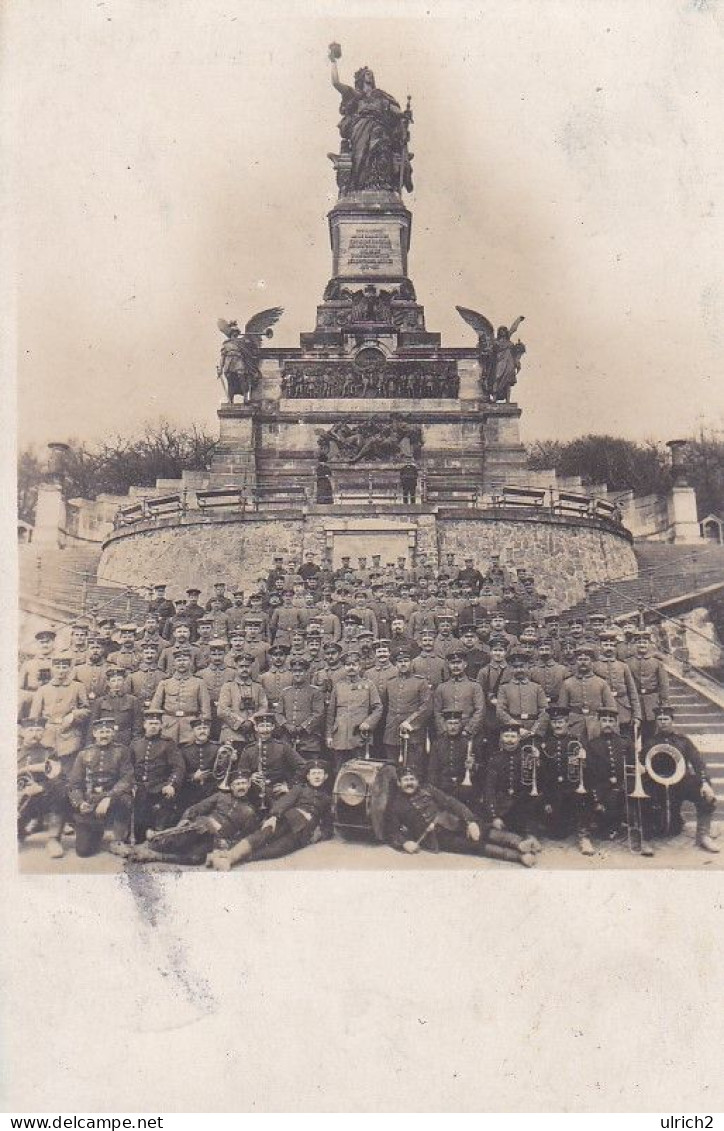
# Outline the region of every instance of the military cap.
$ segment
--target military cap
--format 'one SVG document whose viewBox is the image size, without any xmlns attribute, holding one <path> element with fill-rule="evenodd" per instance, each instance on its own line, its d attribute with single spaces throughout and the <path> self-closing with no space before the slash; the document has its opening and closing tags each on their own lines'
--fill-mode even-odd
<svg viewBox="0 0 724 1131">
<path fill-rule="evenodd" d="M 233 656 L 233 661 L 237 666 L 241 664 L 250 666 L 254 663 L 254 658 L 246 652 L 241 652 Z"/>
<path fill-rule="evenodd" d="M 397 659 L 412 659 L 412 652 L 411 648 L 407 645 L 403 645 L 398 648 L 396 656 Z"/>
<path fill-rule="evenodd" d="M 459 720 L 463 718 L 463 711 L 453 708 L 448 708 L 441 711 L 443 719 Z"/>
<path fill-rule="evenodd" d="M 187 600 L 185 596 L 181 596 L 176 598 L 175 598 L 173 603 L 178 606 L 179 605 L 187 605 Z"/>
<path fill-rule="evenodd" d="M 35 633 L 35 639 L 39 641 L 46 640 L 52 640 L 56 639 L 56 634 L 53 630 L 49 629 L 42 629 Z"/>
<path fill-rule="evenodd" d="M 606 614 L 602 612 L 598 611 L 590 612 L 588 619 L 590 623 L 605 623 L 608 618 Z"/>
<path fill-rule="evenodd" d="M 111 627 L 115 627 L 116 622 L 114 618 L 110 617 L 104 617 L 98 619 L 96 623 L 99 628 L 106 626 Z"/>
<path fill-rule="evenodd" d="M 226 641 L 221 638 L 212 638 L 208 643 L 208 648 L 216 650 L 220 649 L 226 651 L 227 649 L 227 645 Z"/>
<path fill-rule="evenodd" d="M 675 709 L 669 704 L 659 704 L 654 708 L 653 713 L 655 717 L 665 716 L 674 717 L 675 713 Z"/>
<path fill-rule="evenodd" d="M 575 647 L 575 655 L 588 655 L 595 658 L 598 649 L 592 644 L 583 642 Z"/>
<path fill-rule="evenodd" d="M 183 644 L 174 646 L 172 653 L 173 657 L 182 656 L 192 656 L 191 648 L 187 645 Z"/>
<path fill-rule="evenodd" d="M 604 629 L 600 634 L 599 638 L 601 642 L 606 641 L 611 641 L 616 642 L 618 639 L 618 632 L 614 629 Z"/>
<path fill-rule="evenodd" d="M 126 673 L 123 668 L 113 665 L 109 665 L 106 670 L 106 680 L 109 680 L 114 677 L 119 676 L 125 679 Z"/>
<path fill-rule="evenodd" d="M 51 657 L 51 664 L 56 663 L 65 663 L 72 664 L 74 661 L 74 656 L 68 651 L 56 651 Z"/>
<path fill-rule="evenodd" d="M 283 559 L 284 561 L 283 555 L 278 554 L 273 556 L 273 561 L 276 562 L 283 562 Z"/>
<path fill-rule="evenodd" d="M 508 659 L 510 664 L 521 663 L 527 663 L 529 659 L 529 653 L 516 649 L 510 653 Z"/>
<path fill-rule="evenodd" d="M 455 612 L 449 609 L 442 609 L 435 613 L 438 621 L 453 621 L 457 618 Z"/>
<path fill-rule="evenodd" d="M 556 614 L 549 614 L 544 616 L 545 623 L 552 624 L 559 622 L 559 616 Z"/>
<path fill-rule="evenodd" d="M 214 620 L 213 616 L 207 614 L 197 619 L 197 626 L 206 625 L 214 625 Z"/>
<path fill-rule="evenodd" d="M 251 779 L 253 771 L 250 769 L 241 767 L 234 771 L 230 779 L 231 782 L 243 779 L 247 780 Z"/>
<path fill-rule="evenodd" d="M 509 642 L 505 637 L 497 636 L 492 636 L 488 642 L 489 649 L 496 648 L 501 648 L 507 651 L 509 646 Z"/>
<path fill-rule="evenodd" d="M 218 580 L 213 583 L 215 589 L 216 588 L 225 588 L 226 584 L 226 582 L 222 580 Z"/>
<path fill-rule="evenodd" d="M 164 591 L 167 587 L 167 583 L 154 583 L 152 587 L 155 591 Z"/>
<path fill-rule="evenodd" d="M 323 651 L 334 651 L 338 653 L 342 653 L 342 646 L 338 642 L 329 640 L 323 643 Z"/>
<path fill-rule="evenodd" d="M 235 587 L 232 592 L 232 596 L 244 596 L 244 590 L 239 587 Z M 251 597 L 257 596 L 257 594 L 252 594 Z"/>
<path fill-rule="evenodd" d="M 447 653 L 446 658 L 448 662 L 452 660 L 466 660 L 465 652 L 458 648 L 456 648 Z"/>
<path fill-rule="evenodd" d="M 647 642 L 651 642 L 651 634 L 649 629 L 638 629 L 634 634 L 639 642 L 643 641 Z"/>
<path fill-rule="evenodd" d="M 306 762 L 304 768 L 305 776 L 311 769 L 323 769 L 329 775 L 329 765 L 320 759 L 313 759 Z"/>
<path fill-rule="evenodd" d="M 249 625 L 258 626 L 263 625 L 264 621 L 264 617 L 257 614 L 248 614 L 245 618 L 244 625 Z"/>
<path fill-rule="evenodd" d="M 579 626 L 584 627 L 586 622 L 585 618 L 578 616 L 569 619 L 567 623 L 569 627 Z"/>
<path fill-rule="evenodd" d="M 90 627 L 90 622 L 87 618 L 81 617 L 72 622 L 71 629 L 81 629 L 88 630 Z"/>
<path fill-rule="evenodd" d="M 268 710 L 259 710 L 252 715 L 252 721 L 255 725 L 264 722 L 270 722 L 275 723 L 276 721 L 274 713 Z"/>
<path fill-rule="evenodd" d="M 243 640 L 244 638 L 244 630 L 240 627 L 235 627 L 230 632 L 230 640 L 238 639 Z"/>
<path fill-rule="evenodd" d="M 186 593 L 189 596 L 198 596 L 201 592 L 200 588 L 194 586 L 187 588 Z"/>
<path fill-rule="evenodd" d="M 285 656 L 290 652 L 289 646 L 281 643 L 274 643 L 268 651 L 270 655 L 276 656 L 281 655 Z"/>
<path fill-rule="evenodd" d="M 470 623 L 468 624 L 464 624 L 460 629 L 460 636 L 471 635 L 478 635 L 478 630 L 476 626 Z"/>
<path fill-rule="evenodd" d="M 547 709 L 547 713 L 550 719 L 561 718 L 568 718 L 570 711 L 568 707 L 556 704 L 551 704 Z"/>
<path fill-rule="evenodd" d="M 157 643 L 152 640 L 140 640 L 138 646 L 141 651 L 150 650 L 157 651 Z M 88 641 L 91 643 L 103 643 L 97 636 Z"/>
<path fill-rule="evenodd" d="M 121 633 L 136 633 L 137 629 L 137 625 L 132 622 L 126 622 L 117 626 L 117 631 Z"/>
<path fill-rule="evenodd" d="M 497 610 L 493 610 L 490 614 L 490 619 L 491 621 L 496 619 L 500 620 L 505 624 L 509 624 L 508 619 L 504 615 L 504 614 Z"/>
<path fill-rule="evenodd" d="M 391 645 L 390 639 L 382 637 L 377 639 L 374 643 L 375 651 L 381 648 L 385 648 L 389 649 Z"/>
<path fill-rule="evenodd" d="M 357 635 L 357 640 L 361 640 L 363 637 L 366 638 L 374 639 L 374 633 L 371 629 L 365 628 L 361 628 Z"/>
<path fill-rule="evenodd" d="M 522 728 L 520 723 L 513 721 L 501 723 L 499 730 L 501 734 L 507 731 L 519 733 Z"/>
<path fill-rule="evenodd" d="M 209 727 L 210 725 L 210 721 L 208 718 L 197 716 L 189 720 L 189 724 L 192 729 L 196 729 L 200 726 Z"/>
<path fill-rule="evenodd" d="M 309 660 L 302 656 L 294 656 L 289 661 L 289 667 L 290 671 L 306 671 L 310 665 Z"/>
<path fill-rule="evenodd" d="M 350 611 L 345 615 L 344 619 L 346 623 L 361 625 L 362 623 L 362 617 L 357 613 Z"/>
<path fill-rule="evenodd" d="M 412 777 L 419 782 L 420 778 L 418 772 L 414 769 L 412 765 L 403 765 L 398 767 L 397 775 L 399 780 L 401 780 L 405 777 Z"/>
<path fill-rule="evenodd" d="M 360 653 L 359 649 L 355 648 L 348 648 L 345 652 L 343 658 L 345 662 L 352 660 L 356 660 L 360 659 Z"/>
<path fill-rule="evenodd" d="M 321 637 L 323 634 L 323 629 L 321 624 L 314 623 L 310 623 L 307 628 L 307 637 Z"/>
<path fill-rule="evenodd" d="M 143 719 L 154 719 L 161 720 L 163 717 L 163 713 L 162 711 L 150 708 L 143 709 Z"/>
<path fill-rule="evenodd" d="M 115 717 L 109 715 L 99 716 L 99 717 L 92 721 L 91 728 L 93 731 L 102 726 L 109 726 L 115 729 L 117 728 L 117 722 Z"/>
<path fill-rule="evenodd" d="M 21 720 L 19 725 L 23 729 L 35 727 L 43 729 L 48 724 L 48 719 L 44 716 L 39 716 L 35 718 L 27 717 Z"/>
<path fill-rule="evenodd" d="M 597 715 L 599 718 L 608 717 L 618 718 L 618 712 L 616 708 L 601 707 L 597 709 Z M 550 708 L 548 708 L 548 713 L 550 717 Z"/>
</svg>

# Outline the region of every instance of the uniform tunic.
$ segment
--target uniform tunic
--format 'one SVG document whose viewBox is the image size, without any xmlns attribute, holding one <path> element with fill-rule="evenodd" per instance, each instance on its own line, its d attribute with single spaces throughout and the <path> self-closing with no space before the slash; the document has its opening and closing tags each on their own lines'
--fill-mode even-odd
<svg viewBox="0 0 724 1131">
<path fill-rule="evenodd" d="M 468 735 L 476 735 L 481 728 L 485 711 L 485 701 L 482 689 L 478 682 L 470 680 L 465 674 L 459 677 L 452 677 L 435 688 L 433 699 L 433 707 L 436 733 L 444 734 L 444 724 L 443 711 L 451 709 L 463 712 L 463 728 Z"/>
<path fill-rule="evenodd" d="M 564 680 L 571 675 L 570 669 L 554 660 L 550 660 L 543 663 L 539 661 L 530 668 L 530 680 L 541 685 L 549 703 L 556 704 L 558 700 Z"/>
<path fill-rule="evenodd" d="M 79 681 L 73 679 L 66 682 L 60 683 L 53 681 L 40 687 L 34 694 L 29 713 L 31 718 L 44 717 L 48 720 L 41 741 L 46 748 L 55 750 L 59 758 L 76 754 L 82 746 L 85 732 L 85 725 L 90 715 L 90 710 L 85 688 Z M 66 723 L 66 715 L 70 717 Z"/>
<path fill-rule="evenodd" d="M 290 686 L 282 691 L 278 711 L 279 723 L 286 726 L 292 739 L 296 739 L 297 750 L 307 756 L 319 753 L 321 747 L 325 716 L 325 708 L 324 695 L 321 689 L 305 681 L 301 686 Z"/>
<path fill-rule="evenodd" d="M 610 659 L 601 658 L 594 666 L 594 672 L 606 680 L 612 692 L 618 708 L 618 719 L 620 724 L 626 724 L 641 718 L 641 706 L 637 688 L 632 673 L 628 664 L 618 659 Z"/>
<path fill-rule="evenodd" d="M 426 725 L 432 716 L 432 688 L 423 677 L 413 674 L 403 676 L 399 673 L 386 683 L 386 706 L 384 728 L 381 740 L 385 746 L 398 750 L 400 743 L 399 728 L 407 720 L 413 731 L 408 744 L 417 751 L 421 748 L 424 741 Z"/>
<path fill-rule="evenodd" d="M 327 731 L 329 748 L 336 751 L 358 750 L 365 742 L 358 728 L 365 722 L 371 734 L 381 719 L 383 711 L 383 704 L 376 686 L 368 679 L 362 678 L 351 681 L 347 678 L 342 678 L 332 689 L 327 710 Z"/>
<path fill-rule="evenodd" d="M 237 678 L 223 684 L 217 703 L 217 714 L 223 724 L 220 736 L 221 743 L 248 739 L 252 726 L 251 718 L 258 711 L 265 710 L 268 705 L 267 697 L 262 685 L 251 680 L 242 682 Z"/>
<path fill-rule="evenodd" d="M 597 714 L 598 710 L 605 708 L 617 713 L 616 701 L 608 684 L 601 676 L 592 673 L 585 676 L 573 675 L 564 681 L 559 697 L 558 704 L 569 708 L 569 726 L 573 737 L 585 742 L 600 735 L 600 726 Z"/>
<path fill-rule="evenodd" d="M 641 708 L 641 717 L 644 722 L 651 722 L 654 718 L 654 710 L 658 705 L 669 704 L 669 684 L 668 675 L 662 663 L 654 656 L 639 657 L 634 655 L 628 662 L 639 696 Z"/>
<path fill-rule="evenodd" d="M 77 810 L 83 801 L 96 805 L 105 798 L 109 796 L 112 800 L 130 798 L 134 780 L 134 773 L 128 748 L 115 743 L 104 746 L 93 744 L 83 749 L 77 756 L 68 778 L 68 794 L 72 805 Z"/>
<path fill-rule="evenodd" d="M 74 671 L 74 678 L 83 684 L 90 704 L 107 692 L 106 678 L 108 665 L 104 658 L 97 662 L 88 662 L 77 667 Z"/>
<path fill-rule="evenodd" d="M 414 674 L 422 677 L 433 689 L 450 678 L 449 667 L 446 660 L 434 653 L 421 651 L 412 661 L 411 668 Z"/>
<path fill-rule="evenodd" d="M 163 711 L 163 736 L 171 739 L 180 745 L 193 742 L 194 738 L 189 719 L 199 716 L 210 720 L 211 714 L 211 703 L 208 688 L 200 679 L 192 675 L 184 676 L 175 675 L 161 681 L 156 689 L 151 704 L 151 709 Z"/>
<path fill-rule="evenodd" d="M 524 729 L 536 734 L 543 734 L 548 720 L 546 713 L 547 699 L 542 687 L 528 678 L 522 679 L 512 678 L 499 686 L 496 713 L 497 723 L 500 730 L 505 723 L 519 723 Z"/>
<path fill-rule="evenodd" d="M 259 682 L 265 693 L 270 709 L 275 710 L 281 701 L 282 692 L 292 684 L 292 674 L 287 668 L 278 669 L 273 667 L 259 676 Z"/>
<path fill-rule="evenodd" d="M 142 733 L 142 713 L 143 707 L 140 701 L 136 696 L 122 692 L 116 695 L 109 692 L 94 701 L 91 713 L 91 724 L 103 716 L 112 716 L 115 720 L 117 729 L 115 737 L 115 741 L 121 745 L 128 746 L 132 740 Z"/>
</svg>

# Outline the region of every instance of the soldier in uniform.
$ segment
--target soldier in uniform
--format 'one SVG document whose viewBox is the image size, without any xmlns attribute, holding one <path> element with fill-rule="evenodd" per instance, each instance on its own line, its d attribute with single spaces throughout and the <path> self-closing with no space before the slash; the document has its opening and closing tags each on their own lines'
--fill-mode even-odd
<svg viewBox="0 0 724 1131">
<path fill-rule="evenodd" d="M 188 647 L 179 646 L 174 649 L 174 670 L 173 675 L 159 683 L 151 702 L 152 709 L 163 711 L 163 736 L 171 739 L 181 746 L 194 741 L 190 720 L 198 716 L 211 720 L 211 703 L 208 689 L 205 683 L 191 673 L 192 657 Z"/>
<path fill-rule="evenodd" d="M 176 648 L 181 647 L 185 648 L 191 658 L 191 671 L 195 673 L 200 664 L 199 653 L 197 645 L 191 643 L 191 627 L 188 621 L 180 618 L 174 625 L 172 631 L 173 642 L 162 650 L 158 663 L 159 667 L 166 675 L 170 675 L 174 670 L 174 653 Z"/>
<path fill-rule="evenodd" d="M 412 658 L 411 669 L 414 674 L 422 677 L 434 689 L 441 683 L 449 679 L 450 672 L 447 660 L 434 653 L 434 643 L 436 634 L 434 628 L 423 628 L 420 637 L 420 652 Z"/>
<path fill-rule="evenodd" d="M 256 713 L 267 708 L 268 704 L 267 696 L 262 684 L 254 681 L 251 675 L 253 661 L 251 656 L 240 654 L 236 660 L 236 674 L 221 686 L 217 703 L 217 712 L 221 725 L 220 739 L 222 743 L 246 744 L 253 732 L 253 718 Z"/>
<path fill-rule="evenodd" d="M 388 682 L 398 675 L 398 667 L 390 661 L 390 640 L 382 639 L 376 642 L 374 646 L 375 660 L 374 666 L 367 670 L 366 677 L 373 682 L 382 699 Z M 399 656 L 399 649 L 397 655 Z"/>
<path fill-rule="evenodd" d="M 91 711 L 91 721 L 103 716 L 114 718 L 116 726 L 115 741 L 121 745 L 128 746 L 134 738 L 142 734 L 142 723 L 143 707 L 139 699 L 125 690 L 126 678 L 123 670 L 109 665 L 106 673 L 107 691 L 93 703 Z"/>
<path fill-rule="evenodd" d="M 390 658 L 394 664 L 399 647 L 411 650 L 413 658 L 419 653 L 420 649 L 416 642 L 406 631 L 406 623 L 403 616 L 393 613 L 390 619 L 390 635 L 389 640 Z"/>
<path fill-rule="evenodd" d="M 137 669 L 139 662 L 139 656 L 136 649 L 137 629 L 134 623 L 129 622 L 118 626 L 118 634 L 120 645 L 118 649 L 110 653 L 108 659 L 109 666 L 121 669 L 125 673 L 129 673 Z"/>
<path fill-rule="evenodd" d="M 37 653 L 22 664 L 20 669 L 18 682 L 19 692 L 18 718 L 22 720 L 26 716 L 32 702 L 33 695 L 39 687 L 49 682 L 51 678 L 51 659 L 56 633 L 49 629 L 42 629 L 35 634 L 35 639 L 37 643 Z"/>
<path fill-rule="evenodd" d="M 496 716 L 498 726 L 501 732 L 504 724 L 514 723 L 520 725 L 524 738 L 533 735 L 541 737 L 547 729 L 548 717 L 546 713 L 547 699 L 542 687 L 530 679 L 528 672 L 528 661 L 524 653 L 515 650 L 508 658 L 511 675 L 510 679 L 500 683 L 498 690 Z"/>
<path fill-rule="evenodd" d="M 251 771 L 240 769 L 229 779 L 229 791 L 218 790 L 187 808 L 178 824 L 159 832 L 149 830 L 147 842 L 128 853 L 132 862 L 142 864 L 157 862 L 199 865 L 205 863 L 211 867 L 213 853 L 227 851 L 229 847 L 258 828 L 259 816 L 250 798 Z"/>
<path fill-rule="evenodd" d="M 292 681 L 290 672 L 287 665 L 287 659 L 290 650 L 288 645 L 274 643 L 267 653 L 269 665 L 268 670 L 261 674 L 259 681 L 267 697 L 267 704 L 272 711 L 277 710 L 283 690 L 291 685 Z"/>
<path fill-rule="evenodd" d="M 583 780 L 583 767 L 586 761 L 575 757 L 570 747 L 573 738 L 568 729 L 569 709 L 554 704 L 548 707 L 551 734 L 539 743 L 540 755 L 538 780 L 544 828 L 547 834 L 556 839 L 563 839 L 575 833 L 580 851 L 584 855 L 594 855 L 594 848 L 590 839 L 591 809 L 589 793 L 583 794 L 578 791 L 579 785 Z"/>
<path fill-rule="evenodd" d="M 635 780 L 635 753 L 632 741 L 618 732 L 618 711 L 603 707 L 599 712 L 600 735 L 587 743 L 586 780 L 589 786 L 593 803 L 593 816 L 596 829 L 605 838 L 610 840 L 619 836 L 628 820 L 632 833 L 637 827 L 641 838 L 640 844 L 641 854 L 645 856 L 654 856 L 652 845 L 643 839 L 643 830 L 651 824 L 647 816 L 644 820 L 644 807 L 648 808 L 649 799 L 637 799 L 630 796 Z"/>
<path fill-rule="evenodd" d="M 141 647 L 140 652 L 141 660 L 137 670 L 128 674 L 126 678 L 126 689 L 139 700 L 144 709 L 149 707 L 157 687 L 164 677 L 164 673 L 158 666 L 156 649 L 153 642 L 146 642 Z"/>
<path fill-rule="evenodd" d="M 211 612 L 212 600 L 217 599 L 220 603 L 221 611 L 227 612 L 232 606 L 232 600 L 230 600 L 226 592 L 226 583 L 223 581 L 215 581 L 213 587 L 213 592 L 206 604 L 206 611 Z"/>
<path fill-rule="evenodd" d="M 554 659 L 552 641 L 547 637 L 541 637 L 538 642 L 537 657 L 531 667 L 530 672 L 530 679 L 542 687 L 547 699 L 550 704 L 557 704 L 564 680 L 571 675 L 570 669 Z"/>
<path fill-rule="evenodd" d="M 152 589 L 152 596 L 148 606 L 148 611 L 154 613 L 159 619 L 159 625 L 162 636 L 164 634 L 164 628 L 167 620 L 175 615 L 175 608 L 173 602 L 167 599 L 166 594 L 167 585 L 162 583 L 156 583 Z"/>
<path fill-rule="evenodd" d="M 444 733 L 436 736 L 431 740 L 428 778 L 429 783 L 448 795 L 470 804 L 474 795 L 479 793 L 474 754 L 470 739 L 463 736 L 463 711 L 452 708 L 443 711 Z M 471 778 L 470 786 L 463 785 L 467 773 Z"/>
<path fill-rule="evenodd" d="M 88 642 L 87 659 L 85 663 L 77 666 L 74 671 L 74 678 L 84 685 L 89 703 L 93 703 L 107 692 L 107 679 L 108 665 L 105 652 L 101 640 L 96 636 L 90 636 Z"/>
<path fill-rule="evenodd" d="M 186 619 L 189 621 L 191 629 L 191 642 L 195 644 L 197 637 L 197 623 L 204 615 L 205 610 L 200 606 L 199 599 L 201 590 L 195 586 L 187 588 L 186 594 L 188 598 L 185 609 Z"/>
<path fill-rule="evenodd" d="M 532 850 L 533 843 L 513 833 L 488 826 L 483 830 L 472 811 L 460 801 L 429 784 L 423 786 L 414 770 L 403 766 L 399 772 L 399 788 L 390 805 L 387 816 L 388 838 L 393 847 L 413 855 L 423 849 L 478 855 L 520 863 L 527 867 L 535 865 L 535 856 Z"/>
<path fill-rule="evenodd" d="M 304 780 L 295 784 L 285 793 L 274 800 L 271 811 L 258 830 L 247 835 L 227 852 L 213 852 L 210 862 L 215 869 L 227 871 L 235 864 L 259 860 L 279 858 L 308 846 L 316 836 L 331 837 L 331 797 L 325 786 L 329 770 L 323 762 L 311 761 L 304 765 Z"/>
<path fill-rule="evenodd" d="M 494 828 L 511 830 L 527 838 L 532 851 L 540 851 L 540 844 L 530 833 L 538 817 L 539 808 L 538 799 L 533 791 L 533 784 L 537 770 L 529 750 L 523 750 L 521 742 L 521 725 L 515 722 L 506 722 L 501 725 L 498 749 L 489 756 L 485 772 L 485 784 L 483 793 L 484 811 L 487 820 L 491 822 Z"/>
<path fill-rule="evenodd" d="M 383 704 L 376 686 L 372 681 L 361 676 L 359 652 L 349 649 L 344 658 L 345 676 L 332 687 L 329 700 L 326 719 L 327 747 L 334 760 L 336 772 L 345 761 L 356 756 L 373 735 L 383 715 Z"/>
<path fill-rule="evenodd" d="M 113 837 L 111 848 L 123 843 L 128 836 L 134 775 L 128 748 L 117 743 L 114 718 L 103 716 L 95 719 L 92 726 L 93 742 L 78 753 L 68 779 L 68 796 L 75 815 L 76 838 L 75 849 L 78 857 L 87 857 L 96 854 L 101 847 L 105 829 L 110 823 Z"/>
<path fill-rule="evenodd" d="M 51 681 L 43 685 L 34 693 L 29 714 L 31 718 L 45 717 L 46 723 L 42 739 L 42 745 L 55 753 L 65 766 L 70 758 L 78 752 L 83 744 L 86 725 L 90 715 L 89 705 L 84 685 L 73 677 L 71 656 L 67 653 L 55 653 L 51 659 Z"/>
<path fill-rule="evenodd" d="M 209 643 L 209 664 L 197 673 L 199 679 L 204 682 L 208 690 L 211 703 L 211 732 L 214 739 L 218 739 L 220 733 L 221 725 L 218 715 L 218 701 L 221 689 L 225 683 L 234 678 L 234 672 L 225 663 L 226 643 L 223 639 L 211 639 Z"/>
<path fill-rule="evenodd" d="M 275 644 L 291 645 L 291 633 L 294 628 L 303 628 L 305 619 L 304 610 L 293 605 L 294 591 L 290 588 L 284 588 L 282 595 L 282 606 L 276 609 L 271 616 L 270 626 L 272 638 Z"/>
<path fill-rule="evenodd" d="M 413 673 L 411 669 L 412 658 L 409 651 L 400 648 L 397 655 L 396 674 L 386 682 L 383 698 L 385 710 L 381 742 L 381 754 L 384 759 L 391 762 L 397 762 L 401 749 L 406 748 L 406 764 L 416 769 L 419 774 L 424 774 L 425 744 L 427 725 L 432 715 L 432 689 L 424 678 Z"/>
<path fill-rule="evenodd" d="M 600 656 L 593 668 L 595 673 L 605 679 L 610 688 L 618 708 L 619 729 L 622 734 L 633 737 L 635 725 L 641 720 L 641 707 L 637 688 L 629 665 L 616 657 L 617 635 L 616 630 L 602 630 L 599 635 Z"/>
<path fill-rule="evenodd" d="M 669 703 L 669 684 L 668 675 L 662 663 L 652 653 L 650 633 L 643 630 L 636 633 L 635 641 L 636 653 L 628 662 L 639 697 L 641 709 L 641 730 L 643 743 L 647 743 L 651 741 L 656 730 L 656 709 Z"/>
<path fill-rule="evenodd" d="M 558 699 L 558 705 L 569 708 L 569 724 L 573 737 L 585 744 L 600 734 L 598 710 L 602 708 L 616 709 L 616 703 L 609 685 L 603 677 L 594 673 L 593 665 L 596 654 L 596 645 L 584 643 L 576 646 L 576 671 L 564 681 Z"/>
<path fill-rule="evenodd" d="M 27 835 L 28 827 L 32 822 L 39 824 L 46 823 L 49 838 L 46 843 L 46 851 L 51 858 L 56 859 L 63 856 L 61 837 L 68 806 L 65 777 L 58 761 L 48 759 L 49 751 L 41 742 L 47 720 L 40 718 L 25 718 L 21 723 L 21 743 L 18 753 L 17 767 L 19 788 L 18 797 L 18 839 L 22 840 Z M 23 775 L 29 780 L 20 788 Z"/>
<path fill-rule="evenodd" d="M 135 789 L 133 809 L 133 818 L 135 839 L 140 842 L 146 838 L 148 829 L 163 829 L 172 823 L 174 808 L 174 801 L 184 781 L 185 771 L 184 759 L 175 743 L 161 736 L 162 712 L 146 709 L 143 713 L 143 736 L 133 740 L 130 745 L 130 756 L 134 771 Z"/>
<path fill-rule="evenodd" d="M 179 789 L 175 809 L 177 813 L 183 812 L 190 806 L 207 797 L 217 789 L 217 781 L 214 775 L 214 769 L 219 748 L 218 742 L 210 740 L 210 719 L 203 717 L 194 717 L 188 721 L 193 740 L 179 748 L 184 764 L 184 771 L 182 783 Z"/>
<path fill-rule="evenodd" d="M 665 702 L 655 708 L 655 730 L 650 742 L 644 746 L 644 757 L 650 761 L 652 770 L 660 775 L 669 776 L 670 768 L 666 763 L 669 755 L 648 753 L 660 743 L 675 748 L 682 755 L 683 776 L 679 782 L 668 787 L 655 782 L 648 774 L 644 786 L 651 797 L 651 824 L 655 836 L 673 836 L 679 834 L 683 826 L 681 807 L 684 801 L 692 802 L 696 811 L 696 826 L 695 843 L 708 853 L 719 853 L 719 848 L 711 836 L 711 823 L 717 799 L 709 777 L 704 759 L 689 737 L 674 730 L 674 710 Z M 659 764 L 663 758 L 665 765 L 663 769 Z"/>
<path fill-rule="evenodd" d="M 282 690 L 276 713 L 278 727 L 291 741 L 295 750 L 306 760 L 320 758 L 325 720 L 325 704 L 323 691 L 309 682 L 309 661 L 302 656 L 289 661 L 291 685 Z"/>
<path fill-rule="evenodd" d="M 465 656 L 467 674 L 471 680 L 476 680 L 480 671 L 489 662 L 489 651 L 485 648 L 481 647 L 478 635 L 472 624 L 465 624 L 460 632 L 459 645 Z"/>
<path fill-rule="evenodd" d="M 463 714 L 463 734 L 466 739 L 475 739 L 481 730 L 485 711 L 485 699 L 480 684 L 467 676 L 465 666 L 465 655 L 459 648 L 446 654 L 451 677 L 434 688 L 433 705 L 435 733 L 441 736 L 445 731 L 443 711 L 450 709 L 461 710 Z"/>
<path fill-rule="evenodd" d="M 272 802 L 288 791 L 297 780 L 306 763 L 303 757 L 295 751 L 290 743 L 276 734 L 276 717 L 271 711 L 264 710 L 256 713 L 252 720 L 253 732 L 251 740 L 242 748 L 236 768 L 250 770 L 261 812 L 267 812 Z"/>
</svg>

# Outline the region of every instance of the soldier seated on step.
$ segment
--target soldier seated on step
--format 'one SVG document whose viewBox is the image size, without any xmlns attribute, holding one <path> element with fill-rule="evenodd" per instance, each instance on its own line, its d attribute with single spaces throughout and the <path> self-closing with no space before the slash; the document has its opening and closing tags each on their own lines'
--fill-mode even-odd
<svg viewBox="0 0 724 1131">
<path fill-rule="evenodd" d="M 695 842 L 699 848 L 710 853 L 719 853 L 720 849 L 711 835 L 712 818 L 716 807 L 717 799 L 708 774 L 704 758 L 689 737 L 675 731 L 674 710 L 668 703 L 655 707 L 655 730 L 652 740 L 644 746 L 643 756 L 647 767 L 647 773 L 644 779 L 644 787 L 650 798 L 650 834 L 656 837 L 668 837 L 678 835 L 684 826 L 680 808 L 685 800 L 691 802 L 696 809 L 696 825 Z"/>
</svg>

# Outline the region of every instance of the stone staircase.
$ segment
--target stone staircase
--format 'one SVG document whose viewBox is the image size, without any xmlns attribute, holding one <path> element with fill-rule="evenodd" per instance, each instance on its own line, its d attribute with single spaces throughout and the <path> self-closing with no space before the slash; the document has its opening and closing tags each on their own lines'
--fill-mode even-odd
<svg viewBox="0 0 724 1131">
<path fill-rule="evenodd" d="M 105 614 L 120 619 L 136 619 L 142 616 L 148 603 L 142 595 L 122 587 L 96 584 L 96 575 L 101 553 L 100 545 L 69 545 L 63 549 L 57 548 L 39 549 L 31 544 L 19 548 L 19 601 L 22 612 L 55 623 L 66 623 L 85 613 Z"/>
<path fill-rule="evenodd" d="M 712 783 L 718 797 L 717 818 L 724 821 L 724 708 L 719 706 L 699 691 L 674 675 L 670 675 L 670 701 L 675 710 L 676 726 L 689 736 L 705 757 Z"/>
</svg>

